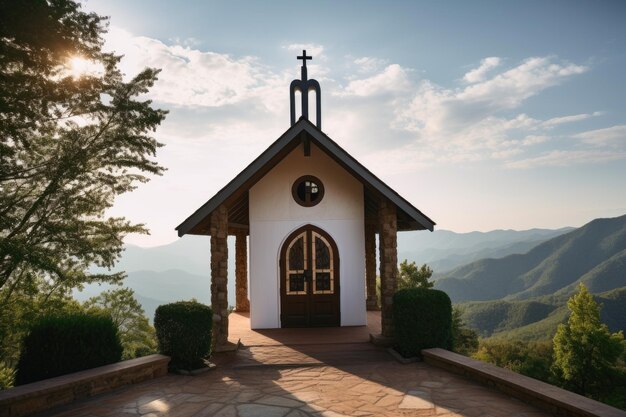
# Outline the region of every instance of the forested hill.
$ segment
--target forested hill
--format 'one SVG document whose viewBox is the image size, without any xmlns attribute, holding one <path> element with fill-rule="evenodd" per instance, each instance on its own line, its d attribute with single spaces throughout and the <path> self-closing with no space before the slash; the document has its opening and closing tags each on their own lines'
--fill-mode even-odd
<svg viewBox="0 0 626 417">
<path fill-rule="evenodd" d="M 525 254 L 517 254 L 498 259 L 483 259 L 455 269 L 436 280 L 435 287 L 448 293 L 453 302 L 506 299 L 507 300 L 520 300 L 545 295 L 559 294 L 566 295 L 572 293 L 579 282 L 583 282 L 592 293 L 599 293 L 626 286 L 626 215 L 615 218 L 597 219 L 575 230 L 548 240 L 538 245 Z"/>
<path fill-rule="evenodd" d="M 506 339 L 529 340 L 551 340 L 556 331 L 558 324 L 564 322 L 568 318 L 567 295 L 560 295 L 536 297 L 528 300 L 508 301 L 503 300 L 470 302 L 457 305 L 462 312 L 463 319 L 466 324 L 477 331 L 480 336 Z M 594 295 L 594 297 L 601 307 L 601 319 L 609 328 L 613 332 L 626 329 L 626 287 L 616 289 Z"/>
</svg>

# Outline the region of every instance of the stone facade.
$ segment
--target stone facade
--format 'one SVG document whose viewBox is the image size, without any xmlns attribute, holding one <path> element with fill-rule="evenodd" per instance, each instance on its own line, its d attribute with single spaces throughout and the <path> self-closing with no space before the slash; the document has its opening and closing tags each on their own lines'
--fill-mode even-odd
<svg viewBox="0 0 626 417">
<path fill-rule="evenodd" d="M 211 301 L 213 312 L 212 344 L 214 350 L 221 345 L 227 344 L 228 340 L 228 305 L 227 290 L 228 248 L 227 244 L 228 228 L 228 210 L 223 204 L 210 214 L 211 256 Z"/>
<path fill-rule="evenodd" d="M 243 231 L 238 231 L 236 234 L 235 254 L 236 258 L 235 270 L 236 282 L 235 284 L 236 288 L 236 305 L 235 310 L 238 312 L 250 312 L 250 303 L 248 297 L 248 286 L 247 279 L 248 275 L 247 266 L 247 240 L 246 242 L 247 234 Z"/>
<path fill-rule="evenodd" d="M 372 311 L 379 310 L 376 293 L 376 245 L 375 226 L 370 224 L 365 224 L 365 250 L 366 292 L 367 296 L 366 301 L 366 306 L 367 310 Z"/>
<path fill-rule="evenodd" d="M 379 203 L 378 217 L 379 223 L 379 257 L 381 284 L 381 332 L 383 336 L 389 338 L 393 337 L 393 296 L 397 288 L 397 275 L 398 271 L 397 252 L 397 225 L 396 206 L 386 199 L 382 199 Z"/>
</svg>

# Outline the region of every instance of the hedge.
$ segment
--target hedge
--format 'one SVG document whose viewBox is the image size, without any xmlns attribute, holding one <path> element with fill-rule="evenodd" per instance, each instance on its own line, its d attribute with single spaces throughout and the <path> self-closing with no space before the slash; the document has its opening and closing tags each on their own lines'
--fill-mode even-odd
<svg viewBox="0 0 626 417">
<path fill-rule="evenodd" d="M 162 305 L 156 309 L 154 321 L 160 352 L 171 357 L 170 368 L 191 370 L 204 366 L 204 359 L 209 356 L 211 347 L 212 311 L 210 307 L 194 301 L 183 301 L 174 303 Z"/>
<path fill-rule="evenodd" d="M 16 385 L 20 385 L 117 362 L 121 360 L 122 350 L 117 328 L 109 315 L 93 315 L 82 313 L 73 313 L 42 318 L 31 329 L 24 341 L 17 368 Z"/>
<path fill-rule="evenodd" d="M 394 294 L 393 307 L 394 333 L 398 352 L 405 357 L 419 356 L 422 349 L 438 347 L 448 349 L 452 349 L 452 308 L 450 299 L 446 293 L 439 290 L 420 288 L 414 288 L 400 290 Z"/>
</svg>

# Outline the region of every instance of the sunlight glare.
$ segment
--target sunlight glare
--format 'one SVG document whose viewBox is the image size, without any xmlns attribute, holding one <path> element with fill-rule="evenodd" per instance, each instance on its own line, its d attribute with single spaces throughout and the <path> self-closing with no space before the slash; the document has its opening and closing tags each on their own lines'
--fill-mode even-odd
<svg viewBox="0 0 626 417">
<path fill-rule="evenodd" d="M 89 60 L 88 60 L 80 56 L 74 56 L 69 59 L 69 70 L 72 76 L 76 79 L 86 75 L 95 76 L 101 75 L 104 71 L 103 64 Z"/>
</svg>

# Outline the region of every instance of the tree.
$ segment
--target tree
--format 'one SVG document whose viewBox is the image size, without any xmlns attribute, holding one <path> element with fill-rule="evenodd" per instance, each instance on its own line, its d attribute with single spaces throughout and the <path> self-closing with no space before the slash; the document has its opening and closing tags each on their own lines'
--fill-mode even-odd
<svg viewBox="0 0 626 417">
<path fill-rule="evenodd" d="M 106 30 L 106 18 L 80 10 L 80 5 L 71 0 L 8 0 L 0 4 L 0 309 L 17 293 L 50 295 L 54 292 L 65 292 L 89 282 L 121 282 L 124 273 L 90 274 L 86 269 L 93 264 L 103 267 L 112 267 L 122 249 L 123 237 L 129 233 L 147 233 L 145 227 L 120 217 L 105 217 L 105 210 L 111 207 L 117 195 L 133 190 L 137 184 L 148 180 L 148 175 L 159 175 L 164 171 L 152 158 L 161 144 L 150 135 L 165 117 L 166 112 L 152 107 L 150 100 L 138 100 L 155 82 L 158 70 L 147 69 L 125 82 L 117 66 L 121 57 L 102 52 L 102 35 Z M 76 75 L 69 72 L 71 58 L 92 62 L 100 66 L 100 73 Z"/>
<path fill-rule="evenodd" d="M 623 344 L 624 338 L 622 332 L 610 334 L 607 326 L 600 321 L 600 307 L 595 301 L 584 285 L 580 284 L 578 292 L 571 297 L 567 303 L 570 313 L 567 323 L 559 325 L 553 340 L 554 352 L 554 360 L 553 369 L 556 375 L 561 379 L 563 386 L 583 395 L 597 396 L 610 379 L 613 373 L 615 364 L 623 351 Z"/>
<path fill-rule="evenodd" d="M 124 350 L 122 355 L 124 359 L 128 359 L 147 355 L 156 352 L 157 347 L 155 331 L 149 322 L 140 303 L 135 299 L 133 290 L 129 288 L 121 288 L 103 292 L 99 295 L 91 298 L 83 303 L 85 310 L 90 313 L 104 313 L 110 315 L 119 332 L 121 342 Z"/>
<path fill-rule="evenodd" d="M 526 342 L 519 340 L 484 339 L 480 341 L 478 349 L 472 356 L 476 359 L 494 364 L 500 367 L 506 368 L 515 372 L 550 383 L 552 382 L 552 375 L 550 371 L 550 364 L 552 361 L 552 344 L 548 341 Z"/>
<path fill-rule="evenodd" d="M 434 284 L 428 281 L 431 277 L 434 271 L 426 264 L 424 264 L 418 268 L 415 262 L 408 263 L 406 259 L 399 264 L 398 279 L 398 289 L 413 288 L 432 288 Z"/>
<path fill-rule="evenodd" d="M 0 389 L 11 387 L 15 372 L 13 368 L 17 365 L 22 347 L 22 340 L 29 332 L 31 325 L 46 315 L 74 313 L 82 310 L 81 306 L 69 294 L 62 292 L 57 292 L 50 295 L 38 293 L 34 291 L 29 293 L 15 292 L 9 299 L 4 301 L 0 310 Z M 33 288 L 38 287 L 41 283 L 34 283 Z"/>
<path fill-rule="evenodd" d="M 453 305 L 452 316 L 452 328 L 453 350 L 457 353 L 468 356 L 475 352 L 478 348 L 479 344 L 477 332 L 467 327 L 466 326 L 462 318 L 462 311 L 457 307 Z"/>
</svg>

